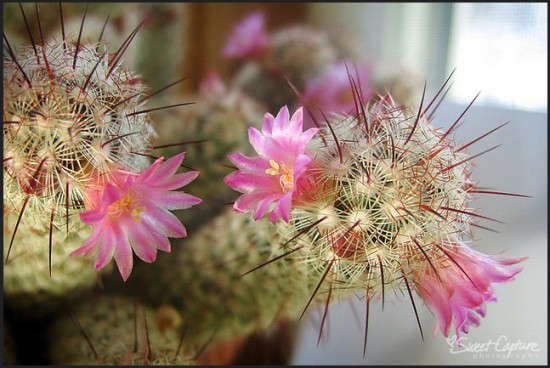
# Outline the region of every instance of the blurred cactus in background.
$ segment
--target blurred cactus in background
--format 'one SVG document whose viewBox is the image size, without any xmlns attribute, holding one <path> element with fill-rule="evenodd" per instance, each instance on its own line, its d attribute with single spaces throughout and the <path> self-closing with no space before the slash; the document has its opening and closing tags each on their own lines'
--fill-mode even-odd
<svg viewBox="0 0 550 368">
<path fill-rule="evenodd" d="M 59 317 L 51 326 L 49 332 L 49 354 L 52 364 L 63 365 L 194 365 L 195 350 L 187 345 L 180 337 L 182 318 L 177 312 L 168 307 L 152 309 L 135 300 L 113 295 L 96 295 L 92 300 L 78 303 L 69 314 Z"/>
<path fill-rule="evenodd" d="M 330 118 L 332 113 L 350 113 L 354 108 L 354 102 L 349 84 L 348 74 L 353 73 L 357 85 L 364 100 L 375 99 L 387 92 L 391 93 L 395 101 L 408 106 L 413 102 L 418 84 L 418 78 L 412 71 L 402 70 L 389 77 L 382 79 L 373 73 L 373 65 L 367 61 L 358 59 L 354 45 L 342 35 L 334 34 L 304 25 L 287 26 L 269 33 L 266 28 L 266 15 L 262 13 L 252 13 L 237 24 L 228 38 L 222 52 L 224 58 L 237 60 L 237 70 L 231 77 L 231 82 L 264 105 L 265 110 L 273 114 L 277 112 L 280 107 L 285 105 L 292 109 L 303 106 L 309 111 L 305 116 L 305 126 L 310 127 L 324 123 L 323 113 Z"/>
<path fill-rule="evenodd" d="M 299 317 L 308 294 L 305 282 L 306 278 L 305 267 L 286 260 L 244 275 L 277 252 L 279 244 L 277 235 L 267 222 L 254 222 L 249 218 L 233 214 L 230 208 L 226 208 L 220 215 L 205 224 L 169 255 L 159 255 L 158 261 L 152 266 L 155 270 L 139 267 L 126 290 L 154 305 L 169 304 L 188 318 L 188 332 L 186 341 L 199 343 L 211 339 L 213 344 L 248 335 L 256 331 L 266 330 L 279 320 L 295 320 Z"/>
<path fill-rule="evenodd" d="M 197 94 L 186 97 L 195 104 L 179 111 L 171 110 L 163 112 L 154 123 L 160 139 L 168 143 L 159 147 L 156 151 L 165 156 L 171 156 L 183 147 L 187 154 L 185 165 L 194 169 L 200 169 L 201 173 L 186 189 L 204 200 L 207 205 L 197 207 L 193 213 L 183 212 L 179 214 L 181 220 L 191 229 L 201 225 L 212 216 L 218 214 L 222 208 L 235 199 L 234 193 L 223 182 L 223 177 L 231 170 L 226 165 L 226 153 L 235 150 L 240 151 L 249 149 L 245 135 L 247 127 L 255 124 L 260 120 L 263 113 L 259 103 L 233 86 L 226 85 L 217 73 L 212 72 L 203 79 Z"/>
<path fill-rule="evenodd" d="M 321 77 L 330 70 L 333 65 L 351 56 L 343 53 L 346 47 L 338 47 L 338 40 L 322 30 L 314 29 L 304 25 L 297 25 L 285 28 L 269 33 L 265 28 L 265 15 L 261 13 L 254 13 L 245 18 L 233 31 L 229 36 L 223 51 L 223 57 L 231 59 L 238 59 L 239 67 L 231 80 L 238 88 L 262 103 L 266 111 L 274 113 L 284 104 L 294 108 L 302 103 L 296 93 L 304 92 L 308 81 Z M 368 79 L 363 80 L 366 89 L 368 86 Z M 298 90 L 295 92 L 289 82 Z M 247 34 L 254 34 L 253 38 Z M 324 86 L 330 89 L 331 85 Z"/>
</svg>

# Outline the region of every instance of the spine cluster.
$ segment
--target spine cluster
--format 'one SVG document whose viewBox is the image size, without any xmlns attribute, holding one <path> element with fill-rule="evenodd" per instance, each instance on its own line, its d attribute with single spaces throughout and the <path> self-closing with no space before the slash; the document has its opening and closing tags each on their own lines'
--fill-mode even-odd
<svg viewBox="0 0 550 368">
<path fill-rule="evenodd" d="M 322 290 L 347 294 L 365 290 L 371 298 L 380 297 L 386 289 L 406 287 L 405 279 L 412 280 L 411 275 L 426 263 L 436 265 L 444 258 L 447 247 L 471 233 L 470 223 L 477 215 L 470 205 L 474 183 L 470 179 L 471 166 L 468 155 L 453 143 L 446 134 L 433 128 L 425 113 L 409 111 L 396 105 L 389 99 L 384 99 L 370 107 L 368 112 L 358 117 L 350 115 L 330 121 L 331 128 L 325 127 L 311 144 L 314 161 L 308 181 L 304 184 L 307 194 L 297 202 L 290 223 L 278 225 L 278 230 L 284 238 L 293 239 L 298 250 L 294 256 L 300 258 L 310 269 L 309 276 L 322 282 Z"/>
<path fill-rule="evenodd" d="M 70 230 L 74 225 L 74 214 L 83 210 L 86 189 L 89 183 L 106 174 L 109 166 L 116 165 L 133 172 L 142 170 L 147 162 L 142 155 L 150 149 L 150 140 L 154 135 L 148 115 L 143 112 L 144 96 L 146 88 L 139 77 L 119 64 L 121 52 L 110 55 L 99 44 L 84 44 L 68 39 L 61 42 L 29 46 L 17 50 L 11 49 L 4 63 L 4 123 L 3 127 L 4 163 L 4 209 L 11 213 L 23 213 L 28 221 L 39 223 L 46 227 L 62 228 L 66 225 Z"/>
</svg>

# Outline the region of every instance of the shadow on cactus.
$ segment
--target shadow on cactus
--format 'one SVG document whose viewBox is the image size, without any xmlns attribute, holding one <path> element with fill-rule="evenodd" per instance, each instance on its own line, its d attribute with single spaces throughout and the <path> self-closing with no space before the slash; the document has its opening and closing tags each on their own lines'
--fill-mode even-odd
<svg viewBox="0 0 550 368">
<path fill-rule="evenodd" d="M 456 334 L 467 333 L 470 326 L 477 326 L 485 313 L 485 302 L 497 300 L 492 285 L 512 280 L 522 270 L 517 264 L 526 258 L 507 259 L 486 255 L 469 246 L 473 227 L 488 229 L 476 221 L 498 221 L 478 213 L 471 205 L 474 195 L 486 194 L 528 197 L 523 195 L 484 189 L 471 179 L 472 160 L 496 147 L 471 155 L 466 150 L 503 125 L 466 144 L 460 145 L 452 136 L 467 108 L 445 132 L 432 126 L 434 113 L 446 93 L 440 96 L 453 74 L 429 103 L 424 102 L 425 88 L 419 107 L 414 110 L 400 106 L 388 94 L 370 102 L 363 99 L 357 75 L 349 72 L 349 80 L 355 103 L 354 111 L 332 117 L 303 132 L 303 115 L 301 107 L 291 116 L 285 105 L 275 117 L 266 113 L 261 131 L 249 128 L 249 140 L 258 155 L 251 157 L 237 152 L 228 156 L 237 169 L 225 178 L 226 184 L 242 194 L 233 205 L 236 212 L 249 213 L 259 222 L 264 215 L 272 222 L 282 246 L 272 257 L 254 268 L 251 272 L 287 259 L 305 267 L 310 296 L 301 316 L 314 303 L 325 307 L 319 335 L 320 339 L 329 304 L 334 299 L 360 294 L 366 306 L 365 349 L 367 338 L 369 305 L 375 300 L 384 300 L 389 291 L 409 298 L 416 316 L 417 307 L 413 293 L 417 293 L 435 316 L 442 334 L 448 336 L 452 324 Z M 417 315 L 417 321 L 423 339 L 423 332 Z"/>
<path fill-rule="evenodd" d="M 194 365 L 196 349 L 186 345 L 182 327 L 182 317 L 172 308 L 166 306 L 153 309 L 137 301 L 126 297 L 107 295 L 102 295 L 91 301 L 81 302 L 67 315 L 59 317 L 49 329 L 49 356 L 52 363 L 64 365 L 68 364 L 147 365 Z"/>
</svg>

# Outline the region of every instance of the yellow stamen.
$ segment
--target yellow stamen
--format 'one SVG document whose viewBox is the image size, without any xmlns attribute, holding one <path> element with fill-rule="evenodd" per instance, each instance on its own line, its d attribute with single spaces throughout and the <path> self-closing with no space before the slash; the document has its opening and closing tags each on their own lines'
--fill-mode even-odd
<svg viewBox="0 0 550 368">
<path fill-rule="evenodd" d="M 289 168 L 287 168 L 283 163 L 281 169 L 282 171 L 280 179 L 280 184 L 283 189 L 284 192 L 290 191 L 294 189 L 294 180 L 293 169 Z"/>
<path fill-rule="evenodd" d="M 124 214 L 130 214 L 137 223 L 141 221 L 140 213 L 145 211 L 147 209 L 143 206 L 138 206 L 140 200 L 139 196 L 135 193 L 130 191 L 123 196 L 109 207 L 108 211 L 108 215 L 117 216 Z"/>
<path fill-rule="evenodd" d="M 269 161 L 271 168 L 266 170 L 265 173 L 274 176 L 279 174 L 279 165 L 276 161 L 272 160 Z"/>
<path fill-rule="evenodd" d="M 284 192 L 290 191 L 294 189 L 294 180 L 293 169 L 288 167 L 283 163 L 280 164 L 273 160 L 268 161 L 272 167 L 264 171 L 268 174 L 273 176 L 280 175 L 279 182 Z"/>
</svg>

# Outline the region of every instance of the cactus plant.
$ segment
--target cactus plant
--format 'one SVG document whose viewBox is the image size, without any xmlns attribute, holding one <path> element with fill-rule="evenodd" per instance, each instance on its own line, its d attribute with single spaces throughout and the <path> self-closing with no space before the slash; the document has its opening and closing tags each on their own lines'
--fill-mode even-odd
<svg viewBox="0 0 550 368">
<path fill-rule="evenodd" d="M 182 318 L 176 311 L 166 306 L 155 309 L 146 306 L 137 300 L 111 295 L 100 295 L 78 304 L 69 314 L 59 317 L 49 329 L 49 356 L 52 363 L 57 365 L 78 364 L 111 365 L 193 365 L 196 351 L 182 340 L 181 324 Z"/>
<path fill-rule="evenodd" d="M 256 267 L 265 259 L 280 253 L 277 234 L 264 222 L 254 222 L 243 216 L 235 216 L 228 207 L 221 214 L 204 225 L 185 241 L 175 246 L 172 256 L 160 255 L 152 270 L 138 267 L 134 277 L 128 281 L 128 289 L 154 305 L 167 304 L 172 306 L 189 319 L 189 341 L 206 342 L 209 338 L 213 344 L 266 329 L 278 319 L 298 319 L 308 296 L 303 265 L 294 265 L 284 260 L 250 273 L 246 273 Z"/>
<path fill-rule="evenodd" d="M 232 81 L 237 87 L 263 104 L 266 110 L 272 113 L 282 105 L 296 106 L 300 102 L 294 90 L 288 85 L 289 80 L 299 92 L 304 92 L 308 81 L 320 77 L 329 70 L 332 65 L 350 56 L 346 51 L 346 47 L 339 47 L 339 39 L 332 37 L 329 33 L 303 25 L 297 25 L 280 29 L 268 34 L 265 28 L 265 16 L 261 13 L 252 13 L 236 26 L 228 38 L 223 50 L 223 57 L 237 59 L 241 62 Z"/>
<path fill-rule="evenodd" d="M 92 179 L 105 173 L 109 165 L 114 164 L 131 171 L 137 171 L 145 167 L 147 160 L 137 154 L 149 151 L 149 141 L 154 134 L 149 121 L 149 116 L 138 111 L 142 104 L 141 99 L 146 89 L 139 78 L 119 65 L 116 60 L 109 61 L 104 52 L 100 55 L 95 45 L 78 43 L 67 39 L 63 42 L 29 46 L 16 50 L 10 48 L 9 56 L 4 63 L 4 205 L 9 213 L 22 213 L 24 221 L 41 222 L 45 228 L 53 227 L 79 230 L 75 227 L 74 214 L 83 208 L 85 189 Z M 52 215 L 52 221 L 44 212 Z"/>
<path fill-rule="evenodd" d="M 194 169 L 200 168 L 201 174 L 186 189 L 204 199 L 206 205 L 197 207 L 193 213 L 181 212 L 177 216 L 191 229 L 196 228 L 215 215 L 228 203 L 235 199 L 234 193 L 223 182 L 223 177 L 231 170 L 226 165 L 225 155 L 229 152 L 235 150 L 249 150 L 245 135 L 247 127 L 258 121 L 261 117 L 261 110 L 257 102 L 233 87 L 227 86 L 214 71 L 206 77 L 201 84 L 199 93 L 188 100 L 196 101 L 195 104 L 179 111 L 165 111 L 155 120 L 154 125 L 160 139 L 169 143 L 158 148 L 157 152 L 165 156 L 170 156 L 182 149 L 186 151 L 186 160 L 185 165 Z M 186 137 L 189 142 L 185 143 L 185 138 L 178 139 L 175 137 Z M 183 145 L 178 144 L 177 140 L 183 141 Z"/>
<path fill-rule="evenodd" d="M 330 300 L 362 293 L 368 305 L 371 300 L 383 300 L 386 293 L 392 290 L 400 290 L 409 295 L 416 313 L 412 292 L 416 291 L 436 316 L 443 335 L 448 336 L 451 324 L 455 325 L 456 335 L 467 332 L 470 325 L 479 325 L 479 316 L 485 315 L 485 302 L 497 300 L 491 285 L 511 280 L 522 269 L 516 265 L 524 259 L 506 259 L 485 255 L 471 248 L 467 243 L 477 219 L 495 221 L 476 212 L 471 203 L 475 193 L 489 193 L 471 179 L 472 160 L 487 151 L 471 156 L 465 150 L 479 139 L 464 145 L 456 143 L 451 136 L 460 118 L 445 132 L 432 127 L 433 111 L 428 111 L 435 99 L 426 107 L 421 103 L 416 112 L 396 104 L 389 95 L 371 104 L 366 104 L 350 76 L 357 107 L 355 113 L 345 114 L 333 119 L 318 131 L 312 129 L 302 132 L 302 112 L 300 108 L 291 118 L 285 106 L 275 118 L 267 113 L 261 132 L 251 127 L 249 138 L 259 157 L 250 157 L 237 153 L 228 156 L 238 169 L 225 178 L 227 185 L 244 194 L 233 204 L 237 212 L 252 212 L 255 220 L 268 215 L 277 230 L 277 238 L 290 247 L 287 256 L 293 264 L 305 264 L 312 294 L 310 303 L 316 295 L 326 295 L 327 307 Z"/>
<path fill-rule="evenodd" d="M 174 174 L 184 155 L 179 155 L 164 162 L 162 157 L 148 168 L 151 147 L 150 140 L 155 137 L 148 112 L 166 108 L 143 109 L 144 104 L 157 93 L 146 95 L 147 89 L 140 77 L 121 65 L 123 55 L 142 24 L 134 30 L 114 55 L 109 55 L 105 45 L 88 43 L 81 40 L 84 15 L 78 37 L 62 34 L 61 41 L 53 38 L 45 42 L 40 26 L 40 44 L 19 48 L 12 48 L 7 37 L 3 37 L 10 56 L 4 60 L 4 206 L 7 213 L 20 213 L 14 227 L 6 256 L 7 263 L 20 224 L 28 221 L 49 230 L 50 234 L 64 227 L 67 234 L 79 231 L 85 222 L 95 227 L 91 237 L 70 255 L 97 253 L 95 268 L 100 269 L 114 257 L 125 280 L 132 270 L 132 249 L 146 262 L 154 261 L 157 248 L 168 252 L 170 247 L 166 237 L 186 236 L 185 228 L 165 211 L 187 208 L 200 202 L 198 198 L 172 191 L 190 182 L 198 173 Z M 152 225 L 155 231 L 138 231 Z M 111 221 L 114 215 L 118 221 Z"/>
<path fill-rule="evenodd" d="M 18 313 L 32 319 L 43 319 L 62 309 L 65 305 L 88 293 L 100 284 L 100 275 L 83 259 L 69 257 L 69 253 L 77 246 L 81 244 L 90 233 L 88 229 L 73 233 L 68 237 L 62 236 L 53 236 L 51 247 L 51 254 L 48 245 L 49 233 L 40 226 L 34 226 L 27 221 L 20 224 L 18 243 L 11 255 L 11 260 L 4 265 L 3 294 L 6 307 Z M 13 215 L 4 217 L 4 245 L 9 243 L 9 236 L 13 231 L 17 218 Z M 106 267 L 102 273 L 109 272 L 110 267 Z M 4 257 L 9 249 L 4 246 Z"/>
</svg>

